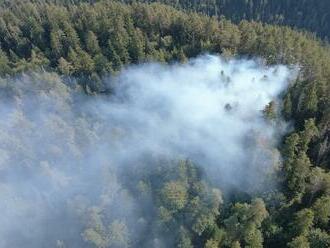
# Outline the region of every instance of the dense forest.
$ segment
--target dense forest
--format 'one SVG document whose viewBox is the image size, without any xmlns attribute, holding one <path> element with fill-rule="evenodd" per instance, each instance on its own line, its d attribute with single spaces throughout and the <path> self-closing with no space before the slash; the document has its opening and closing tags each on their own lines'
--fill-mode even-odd
<svg viewBox="0 0 330 248">
<path fill-rule="evenodd" d="M 131 3 L 138 2 L 150 3 L 157 2 L 169 5 L 178 9 L 201 13 L 219 18 L 223 16 L 235 23 L 239 23 L 241 20 L 258 21 L 269 24 L 286 25 L 295 28 L 307 30 L 314 33 L 319 37 L 325 39 L 329 39 L 330 25 L 330 7 L 327 0 L 306 0 L 302 1 L 298 0 L 205 0 L 193 0 L 195 1 L 185 0 L 116 0 L 119 2 Z M 79 2 L 94 3 L 102 1 L 102 0 L 49 0 L 46 2 L 56 2 L 64 4 L 79 3 Z M 6 2 L 10 3 L 11 1 L 5 0 L 1 1 Z"/>
<path fill-rule="evenodd" d="M 189 59 L 204 53 L 220 54 L 225 58 L 261 58 L 267 66 L 282 64 L 299 68 L 298 76 L 279 101 L 269 103 L 264 111 L 265 119 L 275 123 L 283 118 L 293 126 L 277 146 L 283 158 L 278 170 L 270 175 L 269 181 L 275 181 L 277 187 L 270 190 L 266 187 L 253 191 L 238 188 L 222 193 L 203 178 L 203 168 L 188 160 L 155 162 L 152 157 L 150 163 L 160 163 L 155 170 L 146 169 L 123 176 L 129 178 L 126 190 L 141 198 L 154 199 L 153 213 L 143 213 L 146 219 L 153 218 L 153 224 L 143 232 L 150 234 L 160 232 L 170 241 L 169 246 L 178 247 L 330 247 L 330 46 L 309 33 L 296 31 L 289 27 L 262 23 L 257 21 L 277 23 L 308 29 L 325 38 L 329 32 L 330 4 L 325 0 L 316 2 L 306 1 L 243 1 L 172 1 L 170 6 L 159 3 L 124 3 L 110 0 L 93 3 L 77 1 L 3 1 L 0 11 L 0 67 L 2 98 L 16 90 L 11 88 L 9 81 L 17 75 L 24 75 L 38 71 L 59 74 L 54 83 L 61 81 L 59 89 L 64 98 L 67 94 L 65 88 L 76 80 L 85 95 L 112 95 L 112 86 L 104 82 L 104 77 L 115 76 L 126 66 L 154 61 L 171 64 L 177 62 L 184 63 Z M 110 220 L 101 207 L 91 209 L 85 218 L 86 228 L 81 231 L 81 240 L 75 241 L 78 246 L 95 247 L 158 247 L 143 240 L 143 234 L 134 240 L 129 240 L 125 235 L 127 228 L 124 223 Z M 59 247 L 72 247 L 68 244 L 63 241 L 56 242 Z M 193 10 L 205 13 L 184 12 L 175 7 Z M 40 82 L 55 80 L 41 77 Z M 223 15 L 229 18 L 218 18 L 212 15 Z M 253 21 L 240 20 L 245 18 Z"/>
<path fill-rule="evenodd" d="M 213 16 L 222 16 L 222 15 L 236 23 L 238 23 L 244 19 L 252 21 L 259 21 L 272 24 L 283 25 L 304 29 L 314 32 L 322 38 L 329 38 L 330 26 L 330 7 L 327 0 L 316 1 L 312 0 L 301 1 L 297 0 L 209 0 L 205 1 L 197 0 L 193 1 L 185 0 L 146 0 L 145 2 L 159 2 L 171 5 L 177 8 L 198 12 Z M 125 2 L 133 2 L 135 1 L 129 0 Z"/>
</svg>

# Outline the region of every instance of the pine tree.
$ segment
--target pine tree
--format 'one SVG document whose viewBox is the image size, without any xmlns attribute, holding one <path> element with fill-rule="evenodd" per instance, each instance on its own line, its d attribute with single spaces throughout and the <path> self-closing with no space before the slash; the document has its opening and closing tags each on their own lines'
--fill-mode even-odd
<svg viewBox="0 0 330 248">
<path fill-rule="evenodd" d="M 100 48 L 97 36 L 91 31 L 88 31 L 87 35 L 86 36 L 85 43 L 86 47 L 86 51 L 91 55 L 95 55 L 100 52 Z"/>
<path fill-rule="evenodd" d="M 5 53 L 0 49 L 0 76 L 7 75 L 7 74 L 11 74 L 12 71 L 9 65 L 9 60 Z"/>
<path fill-rule="evenodd" d="M 52 30 L 50 36 L 50 47 L 52 51 L 52 52 L 56 58 L 59 57 L 61 57 L 63 54 L 63 50 L 62 41 L 64 34 L 61 30 Z"/>
<path fill-rule="evenodd" d="M 58 66 L 59 72 L 65 75 L 70 75 L 72 73 L 73 69 L 72 65 L 62 57 L 58 60 Z"/>
</svg>

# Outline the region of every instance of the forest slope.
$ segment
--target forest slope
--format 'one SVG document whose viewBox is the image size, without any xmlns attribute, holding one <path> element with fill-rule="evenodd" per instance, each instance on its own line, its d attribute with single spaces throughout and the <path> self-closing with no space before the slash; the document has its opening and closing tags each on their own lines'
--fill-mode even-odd
<svg viewBox="0 0 330 248">
<path fill-rule="evenodd" d="M 28 71 L 44 70 L 57 72 L 65 79 L 72 77 L 76 78 L 87 94 L 111 93 L 111 88 L 107 87 L 102 78 L 110 74 L 114 75 L 127 65 L 153 61 L 169 63 L 176 61 L 184 62 L 189 58 L 205 53 L 221 54 L 225 58 L 235 57 L 262 58 L 267 65 L 282 64 L 299 68 L 299 75 L 279 102 L 271 102 L 264 112 L 266 117 L 275 122 L 283 117 L 294 124 L 294 130 L 287 135 L 279 148 L 284 160 L 276 175 L 271 175 L 280 187 L 274 191 L 258 192 L 250 195 L 239 191 L 227 196 L 219 217 L 208 196 L 204 203 L 215 213 L 216 221 L 209 221 L 208 216 L 201 214 L 200 224 L 208 226 L 198 234 L 177 226 L 179 247 L 186 247 L 206 245 L 206 247 L 236 247 L 248 245 L 252 247 L 300 247 L 326 247 L 330 245 L 329 225 L 330 205 L 330 47 L 310 35 L 295 31 L 287 27 L 244 21 L 235 24 L 225 19 L 220 20 L 200 14 L 182 12 L 172 7 L 157 3 L 151 4 L 125 4 L 114 1 L 104 1 L 93 4 L 85 3 L 48 3 L 41 1 L 18 1 L 4 4 L 0 9 L 0 75 L 6 79 Z M 186 188 L 165 181 L 163 192 L 152 178 L 168 174 L 172 176 L 184 167 L 183 180 L 194 181 L 199 185 L 200 178 L 194 165 L 185 161 L 180 167 L 167 171 L 162 166 L 161 171 L 150 172 L 146 177 L 146 182 L 153 187 L 151 191 L 156 198 L 162 197 L 158 193 L 179 190 L 175 193 L 186 195 Z M 96 247 L 108 247 L 95 241 L 97 227 L 88 238 Z M 204 191 L 198 191 L 197 195 L 201 200 L 203 193 L 211 194 L 207 186 Z M 173 223 L 180 223 L 184 215 L 177 214 Z M 277 105 L 283 107 L 281 114 L 276 112 Z M 237 21 L 245 14 L 240 14 L 233 20 Z M 254 12 L 245 17 L 254 19 Z M 165 209 L 161 214 L 168 215 Z M 256 19 L 265 20 L 261 17 Z"/>
<path fill-rule="evenodd" d="M 201 0 L 192 1 L 188 0 L 142 0 L 141 2 L 159 2 L 171 5 L 177 8 L 203 13 L 212 16 L 224 16 L 233 22 L 238 23 L 242 20 L 259 21 L 266 23 L 280 25 L 285 25 L 310 31 L 317 34 L 317 36 L 328 39 L 330 31 L 330 6 L 328 0 L 307 0 L 303 1 L 299 0 L 221 0 L 209 0 L 205 1 Z M 135 1 L 128 0 L 125 2 L 133 2 Z"/>
</svg>

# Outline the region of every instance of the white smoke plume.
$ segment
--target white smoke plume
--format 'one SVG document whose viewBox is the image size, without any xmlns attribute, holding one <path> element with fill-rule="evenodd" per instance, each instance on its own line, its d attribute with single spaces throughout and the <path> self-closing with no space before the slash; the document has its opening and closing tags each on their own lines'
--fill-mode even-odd
<svg viewBox="0 0 330 248">
<path fill-rule="evenodd" d="M 91 207 L 97 205 L 108 209 L 116 219 L 114 225 L 121 227 L 121 221 L 130 220 L 129 228 L 134 228 L 141 222 L 135 212 L 137 200 L 124 189 L 118 175 L 128 170 L 133 170 L 149 157 L 189 158 L 204 169 L 207 176 L 224 190 L 231 187 L 244 187 L 248 190 L 256 188 L 277 163 L 276 146 L 282 131 L 279 126 L 264 119 L 262 111 L 268 103 L 277 98 L 287 88 L 292 72 L 285 66 L 267 67 L 253 60 L 224 60 L 215 56 L 203 56 L 184 64 L 164 65 L 155 63 L 135 66 L 125 69 L 117 76 L 107 80 L 114 90 L 111 96 L 85 96 L 75 84 L 65 84 L 59 75 L 47 73 L 32 73 L 18 77 L 0 80 L 1 94 L 0 107 L 0 211 L 2 215 L 0 229 L 0 247 L 45 247 L 64 246 L 63 240 L 71 247 L 85 247 L 82 232 L 89 215 L 97 222 L 99 209 Z M 139 235 L 138 230 L 128 230 L 132 236 Z"/>
</svg>

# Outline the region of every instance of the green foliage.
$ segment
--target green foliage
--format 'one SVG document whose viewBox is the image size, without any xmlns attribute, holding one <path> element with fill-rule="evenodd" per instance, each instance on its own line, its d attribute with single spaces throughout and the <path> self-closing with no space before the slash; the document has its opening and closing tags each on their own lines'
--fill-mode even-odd
<svg viewBox="0 0 330 248">
<path fill-rule="evenodd" d="M 86 50 L 89 54 L 94 55 L 100 52 L 100 49 L 98 40 L 97 36 L 92 32 L 94 31 L 88 31 L 85 42 L 86 46 Z"/>
<path fill-rule="evenodd" d="M 172 181 L 165 184 L 162 190 L 162 200 L 166 206 L 170 209 L 174 211 L 180 210 L 180 209 L 184 208 L 187 202 L 187 188 L 180 182 L 179 182 Z"/>
<path fill-rule="evenodd" d="M 87 227 L 82 234 L 84 240 L 94 245 L 94 247 L 101 248 L 113 247 L 120 248 L 124 248 L 129 247 L 129 235 L 128 230 L 124 222 L 117 220 L 113 220 L 110 225 L 106 227 L 103 222 L 103 217 L 101 209 L 95 207 L 91 209 L 89 217 L 89 222 Z"/>
<path fill-rule="evenodd" d="M 211 239 L 207 240 L 207 241 L 205 245 L 205 248 L 217 248 L 218 246 L 218 242 L 216 240 Z"/>
<path fill-rule="evenodd" d="M 178 239 L 176 247 L 179 248 L 193 248 L 192 242 L 189 236 L 189 232 L 182 227 L 180 227 L 179 235 L 179 239 Z"/>
<path fill-rule="evenodd" d="M 310 209 L 303 209 L 296 213 L 295 213 L 293 222 L 292 223 L 293 233 L 297 236 L 301 236 L 299 235 L 305 236 L 307 235 L 312 227 L 314 219 L 314 214 L 312 210 Z"/>
<path fill-rule="evenodd" d="M 64 75 L 71 75 L 71 74 L 73 70 L 73 66 L 67 61 L 62 57 L 58 60 L 58 68 L 59 72 L 63 74 Z"/>
<path fill-rule="evenodd" d="M 267 119 L 271 121 L 276 119 L 276 109 L 275 102 L 273 101 L 271 101 L 265 108 L 263 111 L 264 115 L 266 118 Z"/>
<path fill-rule="evenodd" d="M 236 203 L 233 207 L 231 211 L 231 216 L 224 221 L 225 227 L 227 234 L 227 243 L 234 243 L 235 241 L 239 241 L 247 247 L 262 247 L 263 239 L 262 234 L 259 230 L 263 221 L 268 215 L 265 205 L 262 199 L 254 199 L 251 204 L 246 204 Z"/>
<path fill-rule="evenodd" d="M 329 233 L 320 229 L 313 229 L 310 233 L 308 238 L 310 243 L 310 246 L 313 247 L 317 248 L 330 247 L 330 237 Z"/>
<path fill-rule="evenodd" d="M 231 245 L 230 247 L 233 248 L 241 248 L 241 246 L 239 242 L 238 241 L 234 241 Z"/>
<path fill-rule="evenodd" d="M 175 1 L 169 0 L 144 0 L 141 2 L 159 2 L 171 5 L 175 7 L 196 12 L 200 12 L 209 15 L 219 16 L 222 15 L 235 22 L 238 22 L 242 20 L 248 20 L 261 21 L 267 23 L 282 24 L 305 29 L 315 32 L 320 36 L 329 38 L 330 26 L 328 15 L 330 11 L 330 7 L 327 0 L 320 0 L 316 1 L 311 0 L 307 1 L 291 0 L 269 0 L 265 1 L 261 0 L 238 0 L 234 1 L 222 0 L 193 1 L 185 0 L 179 0 Z M 135 2 L 132 0 L 127 0 L 124 2 Z"/>
<path fill-rule="evenodd" d="M 299 236 L 295 238 L 289 243 L 288 242 L 288 247 L 291 248 L 309 248 L 310 246 L 310 245 L 307 238 L 303 236 Z"/>
<path fill-rule="evenodd" d="M 224 197 L 220 191 L 205 180 L 199 167 L 188 161 L 155 163 L 154 170 L 147 170 L 133 175 L 126 188 L 139 198 L 155 203 L 151 211 L 146 213 L 139 209 L 143 223 L 148 223 L 147 233 L 157 240 L 155 233 L 162 233 L 172 246 L 185 247 L 278 247 L 329 247 L 330 165 L 329 125 L 330 115 L 330 48 L 328 44 L 317 39 L 312 34 L 295 31 L 287 27 L 243 20 L 250 19 L 276 23 L 288 23 L 293 26 L 309 28 L 325 37 L 329 32 L 329 22 L 327 17 L 330 5 L 324 0 L 314 5 L 313 1 L 279 0 L 274 4 L 270 1 L 249 0 L 227 1 L 223 0 L 193 1 L 182 0 L 162 2 L 194 11 L 186 13 L 160 3 L 146 4 L 139 3 L 125 4 L 121 1 L 42 0 L 34 1 L 5 1 L 0 6 L 0 76 L 42 69 L 58 72 L 63 75 L 76 77 L 88 93 L 105 91 L 100 78 L 104 75 L 115 73 L 128 64 L 150 61 L 170 62 L 175 61 L 185 62 L 189 58 L 204 52 L 218 53 L 226 57 L 238 55 L 263 58 L 266 64 L 280 63 L 300 66 L 297 80 L 290 85 L 287 93 L 277 102 L 270 102 L 263 112 L 266 118 L 275 122 L 282 117 L 277 108 L 283 106 L 283 116 L 293 124 L 293 129 L 279 146 L 283 160 L 277 174 L 270 177 L 278 184 L 278 189 L 271 192 L 263 189 L 255 193 L 247 193 L 241 188 L 237 194 L 246 195 L 243 199 L 237 199 L 229 192 Z M 82 232 L 83 239 L 93 247 L 124 247 L 140 245 L 141 240 L 133 240 L 123 220 L 109 218 L 103 208 L 93 208 L 88 215 L 86 228 Z M 230 18 L 218 18 L 197 14 L 198 10 L 212 16 L 222 14 Z M 42 79 L 47 82 L 52 80 Z"/>
<path fill-rule="evenodd" d="M 330 216 L 330 197 L 328 196 L 323 196 L 316 200 L 316 201 L 313 205 L 313 209 L 315 217 L 315 221 L 321 225 L 326 227 L 328 225 Z"/>
<path fill-rule="evenodd" d="M 195 247 L 196 237 L 198 237 L 198 243 L 205 244 L 210 233 L 214 233 L 212 239 L 219 243 L 222 235 L 213 231 L 217 228 L 216 221 L 219 215 L 220 204 L 222 204 L 222 196 L 220 191 L 212 187 L 201 179 L 201 170 L 189 161 L 184 160 L 178 161 L 164 161 L 160 164 L 155 165 L 155 170 L 152 170 L 147 173 L 143 168 L 141 170 L 144 180 L 136 182 L 138 186 L 140 197 L 146 198 L 151 195 L 155 202 L 154 210 L 157 226 L 153 227 L 158 230 L 169 240 L 173 240 L 173 243 L 168 243 L 177 247 Z M 135 173 L 132 177 L 132 180 L 140 176 Z M 133 184 L 131 190 L 136 190 L 136 186 Z"/>
<path fill-rule="evenodd" d="M 301 152 L 291 161 L 286 164 L 286 168 L 288 188 L 293 194 L 295 196 L 296 196 L 300 198 L 305 192 L 310 173 L 311 163 L 308 157 L 305 153 Z"/>
<path fill-rule="evenodd" d="M 9 60 L 5 53 L 0 50 L 0 75 L 4 75 L 12 73 L 11 72 L 11 70 L 9 64 Z"/>
</svg>

